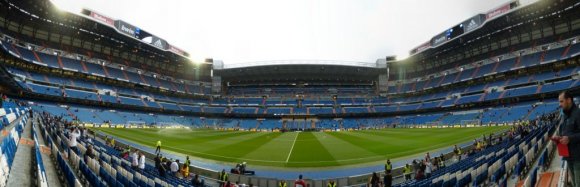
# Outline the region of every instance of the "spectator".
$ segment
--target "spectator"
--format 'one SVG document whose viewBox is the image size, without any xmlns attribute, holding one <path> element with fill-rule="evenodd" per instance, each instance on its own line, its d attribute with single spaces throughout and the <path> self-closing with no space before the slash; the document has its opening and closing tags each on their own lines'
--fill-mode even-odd
<svg viewBox="0 0 580 187">
<path fill-rule="evenodd" d="M 154 159 L 155 165 L 156 168 L 160 166 L 161 164 L 161 155 L 159 154 L 158 153 Z"/>
<path fill-rule="evenodd" d="M 392 182 L 393 178 L 392 177 L 391 170 L 388 170 L 385 174 L 384 179 L 383 177 L 383 181 L 384 187 L 390 187 L 392 186 Z"/>
<path fill-rule="evenodd" d="M 173 160 L 169 159 L 168 159 L 164 157 L 163 159 L 165 162 L 165 167 L 169 169 L 170 172 L 171 170 L 171 166 L 173 162 Z"/>
<path fill-rule="evenodd" d="M 124 148 L 121 154 L 121 157 L 125 159 L 129 159 L 128 158 L 130 155 L 130 148 L 128 145 L 126 148 L 125 146 L 125 150 Z"/>
<path fill-rule="evenodd" d="M 131 167 L 134 171 L 135 170 L 138 168 L 139 164 L 139 155 L 137 149 L 135 149 L 133 153 L 132 152 L 130 157 L 131 159 Z"/>
<path fill-rule="evenodd" d="M 113 138 L 111 138 L 110 143 L 111 147 L 115 147 L 115 139 Z"/>
<path fill-rule="evenodd" d="M 78 129 L 73 129 L 69 135 L 69 146 L 72 151 L 73 151 L 77 154 L 79 154 L 79 151 L 77 147 L 78 141 L 78 139 L 80 135 Z"/>
<path fill-rule="evenodd" d="M 143 153 L 139 153 L 139 162 L 138 167 L 140 171 L 144 171 L 145 167 L 145 155 Z"/>
<path fill-rule="evenodd" d="M 157 167 L 156 167 L 158 172 L 160 175 L 160 176 L 164 178 L 166 176 L 166 172 L 167 170 L 165 168 L 164 164 L 159 163 Z"/>
<path fill-rule="evenodd" d="M 441 154 L 439 158 L 439 163 L 440 161 L 439 166 L 441 168 L 445 168 L 446 167 L 445 164 L 445 159 L 443 154 Z"/>
<path fill-rule="evenodd" d="M 93 149 L 93 145 L 88 145 L 86 152 L 85 150 L 85 154 L 84 156 L 85 162 L 89 163 L 88 162 L 88 158 L 92 158 L 93 159 L 95 158 L 95 154 Z"/>
<path fill-rule="evenodd" d="M 194 178 L 192 180 L 192 186 L 195 187 L 202 187 L 206 186 L 204 184 L 204 180 L 202 180 L 200 179 L 198 174 L 195 174 Z"/>
<path fill-rule="evenodd" d="M 421 170 L 417 170 L 415 176 L 415 180 L 423 180 L 425 178 L 424 171 L 420 169 Z"/>
<path fill-rule="evenodd" d="M 303 179 L 303 176 L 301 175 L 299 175 L 298 181 L 297 179 L 294 183 L 294 187 L 307 187 L 306 183 Z"/>
<path fill-rule="evenodd" d="M 170 170 L 172 174 L 177 175 L 177 174 L 179 170 L 179 160 L 175 160 L 177 161 L 173 161 L 170 166 Z"/>
<path fill-rule="evenodd" d="M 424 162 L 425 168 L 425 177 L 427 178 L 431 177 L 432 170 L 432 166 L 431 162 L 427 161 Z"/>
<path fill-rule="evenodd" d="M 375 172 L 374 171 L 372 175 L 369 179 L 369 183 L 368 186 L 371 187 L 379 187 L 380 185 L 380 178 L 379 178 L 377 173 Z"/>
<path fill-rule="evenodd" d="M 572 186 L 580 187 L 580 111 L 575 103 L 574 103 L 572 95 L 569 92 L 565 91 L 560 94 L 558 98 L 560 107 L 562 108 L 562 111 L 560 119 L 560 129 L 558 135 L 554 136 L 554 139 L 558 140 L 559 144 L 567 145 L 569 152 L 569 156 L 564 158 L 568 163 L 568 169 L 570 173 L 570 177 L 572 182 Z"/>
<path fill-rule="evenodd" d="M 454 144 L 454 149 L 453 151 L 458 161 L 461 161 L 461 157 L 462 153 L 461 149 L 457 147 L 459 146 L 455 145 Z"/>
<path fill-rule="evenodd" d="M 180 170 L 182 176 L 184 177 L 182 178 L 187 178 L 185 179 L 189 178 L 189 166 L 184 164 L 183 164 L 181 168 L 181 172 Z"/>
</svg>

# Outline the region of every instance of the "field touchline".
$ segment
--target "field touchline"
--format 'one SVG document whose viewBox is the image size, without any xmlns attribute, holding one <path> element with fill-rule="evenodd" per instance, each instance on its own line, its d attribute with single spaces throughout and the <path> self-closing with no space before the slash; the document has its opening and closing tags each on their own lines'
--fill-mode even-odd
<svg viewBox="0 0 580 187">
<path fill-rule="evenodd" d="M 298 136 L 300 132 L 297 132 L 294 140 L 289 153 L 288 152 L 288 156 L 286 160 L 286 162 L 287 164 L 291 155 L 295 144 Z"/>
</svg>

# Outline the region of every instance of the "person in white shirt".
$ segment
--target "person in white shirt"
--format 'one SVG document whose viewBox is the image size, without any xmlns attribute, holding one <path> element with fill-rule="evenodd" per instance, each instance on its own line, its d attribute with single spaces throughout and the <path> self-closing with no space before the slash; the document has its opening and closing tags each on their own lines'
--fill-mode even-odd
<svg viewBox="0 0 580 187">
<path fill-rule="evenodd" d="M 426 166 L 425 169 L 425 174 L 426 178 L 432 177 L 431 176 L 432 170 L 432 166 L 431 162 L 427 161 L 424 162 Z"/>
<path fill-rule="evenodd" d="M 142 172 L 145 168 L 145 157 L 143 153 L 140 153 L 139 156 L 139 165 L 138 167 Z"/>
<path fill-rule="evenodd" d="M 170 170 L 172 174 L 177 174 L 177 173 L 179 169 L 179 160 L 175 161 L 173 161 L 170 166 Z"/>
<path fill-rule="evenodd" d="M 88 137 L 87 130 L 86 128 L 83 128 L 82 133 L 83 139 L 86 139 Z"/>
<path fill-rule="evenodd" d="M 77 129 L 75 129 L 71 131 L 69 137 L 69 145 L 70 149 L 71 149 L 77 154 L 79 153 L 77 147 L 77 143 L 78 145 L 77 139 L 79 138 L 80 134 L 79 130 Z"/>
<path fill-rule="evenodd" d="M 132 162 L 131 161 L 131 166 L 133 169 L 137 169 L 139 164 L 138 159 L 139 159 L 138 155 L 138 152 L 139 151 L 135 150 L 136 151 L 131 154 L 131 158 Z"/>
</svg>

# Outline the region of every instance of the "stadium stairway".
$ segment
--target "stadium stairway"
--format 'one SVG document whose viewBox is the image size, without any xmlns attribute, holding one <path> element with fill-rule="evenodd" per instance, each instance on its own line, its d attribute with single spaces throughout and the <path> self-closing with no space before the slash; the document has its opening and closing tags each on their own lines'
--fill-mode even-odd
<svg viewBox="0 0 580 187">
<path fill-rule="evenodd" d="M 55 161 L 57 173 L 61 181 L 62 179 L 62 185 L 57 186 L 67 186 L 72 187 L 83 186 L 80 180 L 85 180 L 84 176 L 79 173 L 77 173 L 68 161 L 68 159 L 65 154 L 60 151 L 64 151 L 63 143 L 61 138 L 57 134 L 52 131 L 49 131 L 48 126 L 49 124 L 45 124 L 42 120 L 39 131 L 41 132 L 40 134 L 44 139 L 47 146 L 50 147 L 51 154 Z M 48 128 L 45 128 L 46 125 Z"/>
<path fill-rule="evenodd" d="M 58 175 L 56 166 L 52 156 L 53 156 L 50 151 L 50 147 L 49 146 L 48 147 L 46 142 L 45 137 L 38 133 L 39 132 L 35 129 L 40 129 L 40 124 L 38 123 L 33 123 L 33 128 L 35 132 L 36 133 L 33 133 L 38 144 L 38 147 L 43 165 L 45 170 L 48 186 L 62 186 Z M 44 153 L 39 150 L 48 150 L 48 153 Z M 38 117 L 36 117 L 33 121 L 37 121 Z"/>
<path fill-rule="evenodd" d="M 33 182 L 30 176 L 33 170 L 32 165 L 32 161 L 33 155 L 32 157 L 34 142 L 31 135 L 32 127 L 30 120 L 25 123 L 23 132 L 20 138 L 19 142 L 15 156 L 12 166 L 12 170 L 10 173 L 8 180 L 8 186 L 32 186 Z"/>
<path fill-rule="evenodd" d="M 508 186 L 524 187 L 525 186 L 550 187 L 564 186 L 562 176 L 564 176 L 562 172 L 562 168 L 564 163 L 562 159 L 556 152 L 556 146 L 553 142 L 549 141 L 543 149 L 539 151 L 540 153 L 536 160 L 528 168 L 529 170 L 526 175 L 521 177 L 517 179 L 513 179 L 508 181 Z M 545 137 L 546 139 L 552 135 L 550 135 Z"/>
</svg>

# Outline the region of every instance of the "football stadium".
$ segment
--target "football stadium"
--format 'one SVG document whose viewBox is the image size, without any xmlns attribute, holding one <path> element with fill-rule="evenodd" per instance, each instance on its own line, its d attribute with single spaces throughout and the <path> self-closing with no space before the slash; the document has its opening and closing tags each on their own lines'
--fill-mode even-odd
<svg viewBox="0 0 580 187">
<path fill-rule="evenodd" d="M 271 40 L 272 35 L 249 26 L 235 30 L 203 28 L 165 33 L 153 26 L 181 22 L 185 25 L 189 18 L 174 17 L 172 21 L 143 20 L 130 8 L 115 16 L 100 12 L 100 6 L 69 10 L 51 0 L 0 0 L 0 129 L 0 186 L 78 187 L 83 186 L 214 187 L 337 187 L 419 186 L 425 187 L 505 186 L 530 187 L 580 187 L 580 30 L 580 0 L 497 0 L 469 6 L 481 8 L 467 16 L 450 15 L 459 22 L 435 28 L 428 17 L 419 16 L 420 23 L 411 23 L 414 18 L 396 17 L 413 25 L 421 25 L 434 31 L 416 31 L 395 25 L 382 29 L 395 30 L 404 35 L 360 34 L 380 27 L 359 28 L 359 35 L 340 36 L 353 41 L 352 46 L 341 46 L 342 41 L 328 42 L 329 55 L 303 59 L 304 55 L 279 55 L 278 51 L 293 45 L 311 52 L 313 43 L 271 41 L 271 50 L 255 50 L 254 42 Z M 361 60 L 343 57 L 349 53 L 334 47 L 367 53 L 374 38 L 394 38 L 389 45 L 413 45 L 399 54 L 387 47 L 376 46 L 379 56 L 369 54 Z M 293 31 L 320 38 L 343 35 L 343 31 L 310 29 L 305 27 Z M 213 38 L 189 40 L 206 37 L 204 30 L 226 39 L 237 37 L 248 49 L 226 46 Z M 190 19 L 220 24 L 219 14 L 236 17 L 227 11 L 207 10 L 216 13 Z M 301 15 L 315 24 L 331 25 L 340 18 Z M 247 30 L 259 35 L 257 41 L 228 35 Z M 273 25 L 300 22 L 286 17 L 269 16 Z M 423 42 L 409 42 L 417 40 L 410 33 L 430 33 Z M 352 8 L 368 6 L 367 2 L 352 1 L 345 5 Z M 320 0 L 312 11 L 331 12 Z M 341 18 L 348 27 L 360 27 L 357 21 Z M 289 40 L 311 40 L 306 38 L 278 35 Z M 247 58 L 251 54 L 265 53 L 262 58 Z M 204 48 L 213 49 L 212 56 L 206 56 Z M 262 3 L 265 10 L 278 5 Z M 464 3 L 458 1 L 453 7 L 461 9 Z M 191 43 L 200 48 L 179 47 Z M 407 7 L 392 3 L 395 10 Z M 214 52 L 235 49 L 243 52 Z M 135 19 L 150 26 L 132 23 Z M 166 16 L 179 15 L 169 10 Z M 326 53 L 322 49 L 311 54 Z"/>
</svg>

